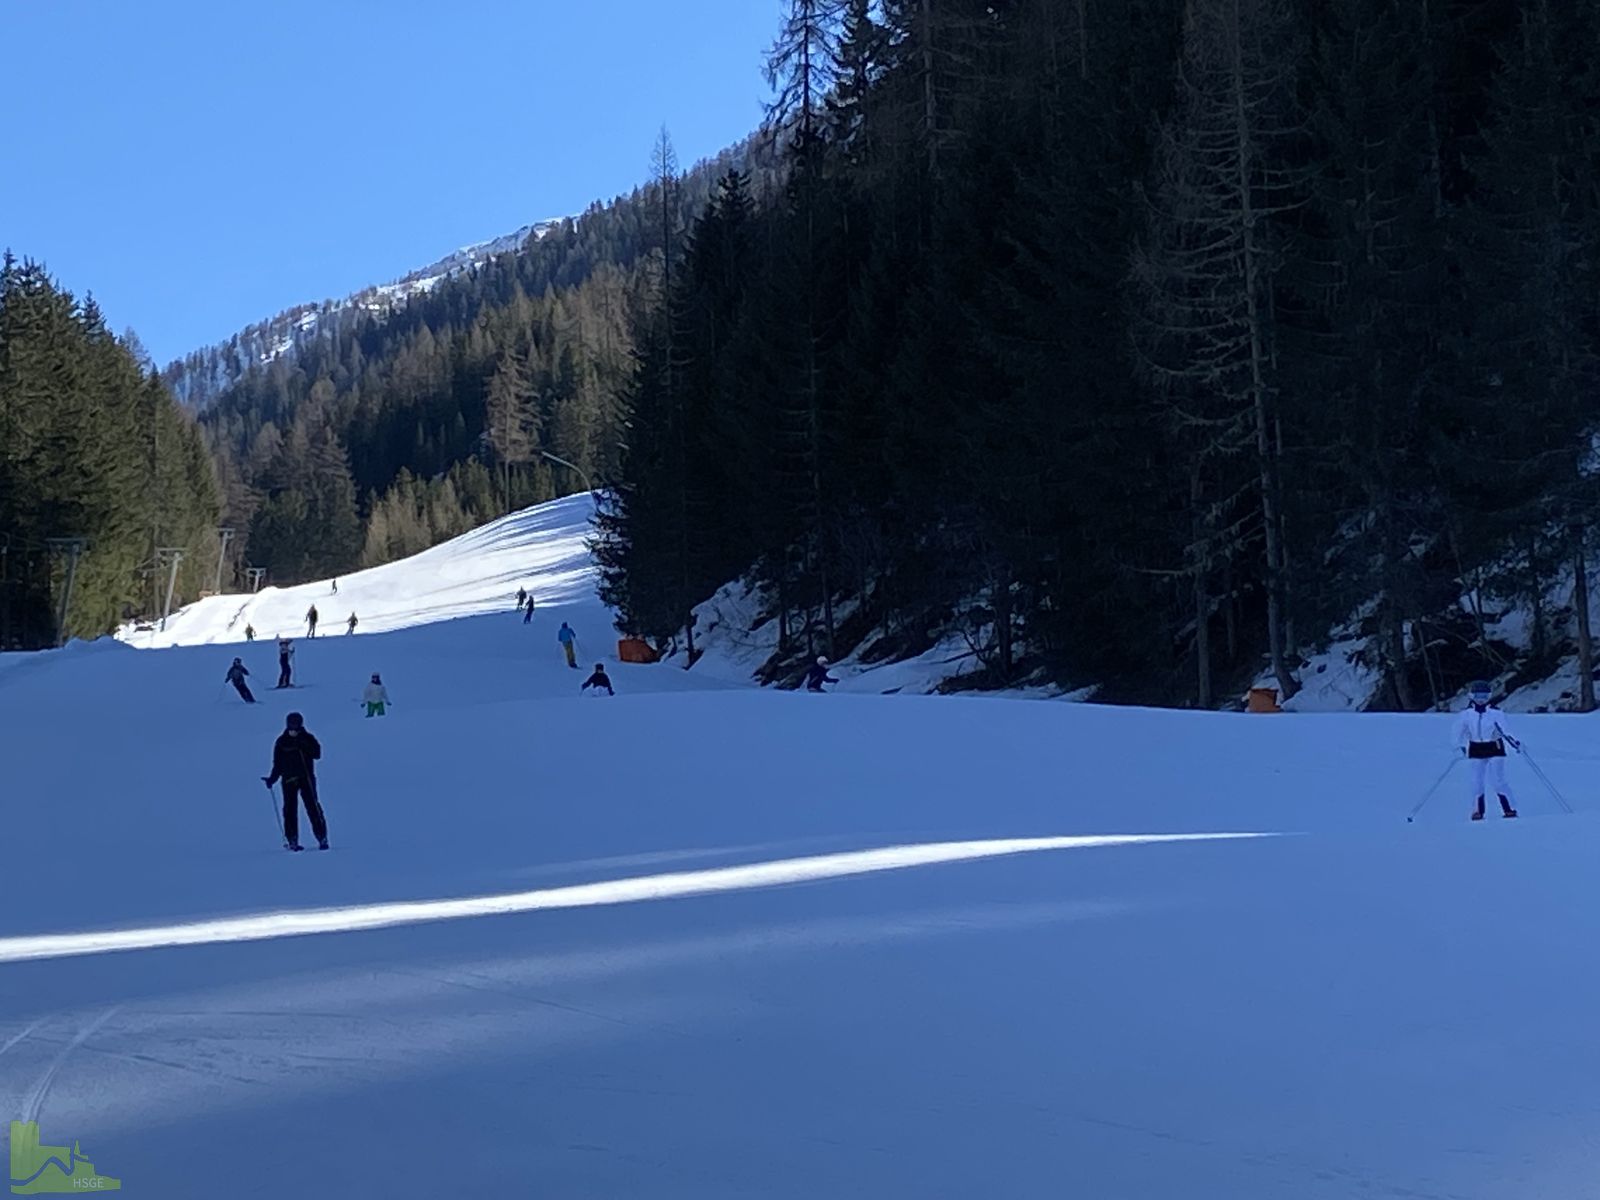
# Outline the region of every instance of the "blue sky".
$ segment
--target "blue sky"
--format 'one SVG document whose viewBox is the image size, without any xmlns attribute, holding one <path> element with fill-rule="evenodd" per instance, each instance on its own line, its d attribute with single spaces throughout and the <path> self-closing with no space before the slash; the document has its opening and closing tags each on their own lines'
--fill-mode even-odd
<svg viewBox="0 0 1600 1200">
<path fill-rule="evenodd" d="M 625 192 L 646 177 L 655 132 L 666 123 L 685 167 L 733 142 L 758 125 L 766 93 L 761 60 L 779 25 L 780 0 L 278 0 L 254 5 L 225 0 L 0 0 L 0 37 L 10 95 L 35 98 L 7 124 L 0 203 L 0 246 L 43 262 L 69 291 L 95 294 L 116 332 L 132 326 L 161 364 L 299 302 L 337 297 L 427 264 L 457 248 Z"/>
</svg>

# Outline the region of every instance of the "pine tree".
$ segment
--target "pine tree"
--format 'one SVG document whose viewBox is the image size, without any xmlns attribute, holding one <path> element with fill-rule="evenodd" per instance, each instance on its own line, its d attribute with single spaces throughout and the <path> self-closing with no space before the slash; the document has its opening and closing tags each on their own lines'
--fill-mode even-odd
<svg viewBox="0 0 1600 1200">
<path fill-rule="evenodd" d="M 1259 537 L 1268 657 L 1284 698 L 1300 687 L 1290 668 L 1287 599 L 1288 562 L 1283 537 L 1273 292 L 1281 233 L 1277 218 L 1294 205 L 1299 178 L 1292 152 L 1302 126 L 1293 109 L 1291 26 L 1281 0 L 1195 0 L 1188 11 L 1175 112 L 1162 128 L 1146 239 L 1137 261 L 1134 281 L 1142 320 L 1144 361 L 1155 385 L 1167 401 L 1171 424 L 1192 466 L 1195 529 L 1184 570 L 1196 581 L 1194 621 L 1199 629 L 1209 622 L 1213 592 L 1208 582 L 1221 554 L 1233 555 Z"/>
<path fill-rule="evenodd" d="M 1372 0 L 1353 1 L 1317 11 L 1309 91 L 1316 99 L 1310 129 L 1322 167 L 1312 178 L 1294 256 L 1296 301 L 1280 306 L 1291 314 L 1281 353 L 1298 377 L 1287 392 L 1301 401 L 1289 415 L 1304 447 L 1315 448 L 1300 465 L 1304 478 L 1318 480 L 1295 508 L 1313 543 L 1335 548 L 1301 567 L 1302 593 L 1324 598 L 1324 608 L 1305 610 L 1328 625 L 1375 598 L 1375 628 L 1369 646 L 1397 708 L 1416 709 L 1405 629 L 1426 611 L 1430 600 L 1416 551 L 1438 527 L 1438 496 L 1424 457 L 1430 429 L 1437 424 L 1440 388 L 1436 315 L 1445 284 L 1445 247 L 1430 185 L 1428 64 L 1423 9 Z"/>
<path fill-rule="evenodd" d="M 513 466 L 529 463 L 539 443 L 541 420 L 534 403 L 533 372 L 530 365 L 531 351 L 526 355 L 507 350 L 496 369 L 489 383 L 484 436 L 492 456 L 499 466 L 502 476 L 504 511 L 512 511 L 511 473 Z"/>
</svg>

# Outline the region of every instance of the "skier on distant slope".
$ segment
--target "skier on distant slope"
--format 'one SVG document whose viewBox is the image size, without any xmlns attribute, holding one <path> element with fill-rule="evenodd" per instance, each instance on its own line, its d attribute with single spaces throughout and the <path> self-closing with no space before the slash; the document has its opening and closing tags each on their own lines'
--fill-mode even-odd
<svg viewBox="0 0 1600 1200">
<path fill-rule="evenodd" d="M 247 641 L 255 641 L 255 631 L 253 625 L 247 623 L 245 634 Z"/>
<path fill-rule="evenodd" d="M 269 789 L 281 778 L 283 782 L 283 830 L 287 850 L 298 851 L 303 849 L 298 840 L 298 805 L 303 802 L 320 849 L 328 849 L 326 821 L 318 797 L 313 764 L 321 757 L 321 747 L 316 738 L 306 730 L 300 712 L 287 714 L 285 730 L 274 743 L 272 772 L 262 780 Z"/>
<path fill-rule="evenodd" d="M 294 655 L 292 640 L 286 637 L 280 637 L 278 641 L 278 647 L 280 667 L 280 675 L 276 688 L 280 689 L 292 687 L 292 662 Z"/>
<path fill-rule="evenodd" d="M 246 703 L 255 703 L 255 699 L 246 684 L 245 679 L 250 672 L 243 666 L 241 658 L 235 657 L 225 677 L 225 681 L 232 685 Z"/>
<path fill-rule="evenodd" d="M 314 604 L 308 610 L 306 616 L 308 627 L 308 637 L 314 637 L 318 618 L 317 610 Z"/>
<path fill-rule="evenodd" d="M 1471 763 L 1475 807 L 1470 819 L 1483 820 L 1485 813 L 1486 781 L 1494 786 L 1504 818 L 1515 818 L 1518 814 L 1511 804 L 1504 769 L 1505 743 L 1520 749 L 1520 743 L 1509 733 L 1504 712 L 1490 704 L 1491 688 L 1487 682 L 1475 681 L 1469 688 L 1469 707 L 1461 713 L 1455 727 L 1455 743 Z"/>
<path fill-rule="evenodd" d="M 523 623 L 527 624 L 531 622 L 535 609 L 535 601 L 532 594 L 527 594 L 525 601 Z"/>
<path fill-rule="evenodd" d="M 358 622 L 356 614 L 352 612 L 348 620 L 347 634 L 353 634 L 357 626 Z"/>
<path fill-rule="evenodd" d="M 526 604 L 527 594 L 525 587 L 520 586 L 516 595 L 518 611 L 522 610 Z"/>
<path fill-rule="evenodd" d="M 599 689 L 604 688 L 609 695 L 614 696 L 615 692 L 602 663 L 596 663 L 593 674 L 580 686 L 580 693 L 587 691 L 591 687 L 595 688 L 597 693 Z"/>
<path fill-rule="evenodd" d="M 828 674 L 829 661 L 825 656 L 819 656 L 816 661 L 808 670 L 805 679 L 805 686 L 808 691 L 821 692 L 824 684 L 836 684 L 840 681 Z"/>
<path fill-rule="evenodd" d="M 370 718 L 376 716 L 381 717 L 385 715 L 387 706 L 391 701 L 378 673 L 374 673 L 364 691 L 363 702 L 366 707 L 366 716 Z"/>
</svg>

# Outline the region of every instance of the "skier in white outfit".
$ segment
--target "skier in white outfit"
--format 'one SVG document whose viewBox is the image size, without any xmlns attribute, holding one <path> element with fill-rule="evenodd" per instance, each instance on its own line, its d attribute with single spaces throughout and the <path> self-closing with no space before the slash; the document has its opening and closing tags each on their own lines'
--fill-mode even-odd
<svg viewBox="0 0 1600 1200">
<path fill-rule="evenodd" d="M 1490 704 L 1491 688 L 1487 682 L 1477 681 L 1469 687 L 1469 707 L 1461 713 L 1455 727 L 1455 743 L 1469 760 L 1475 806 L 1471 819 L 1482 820 L 1485 814 L 1486 782 L 1493 787 L 1498 797 L 1504 818 L 1514 818 L 1518 814 L 1511 804 L 1504 766 L 1507 742 L 1515 749 L 1521 746 L 1508 730 L 1505 713 Z"/>
<path fill-rule="evenodd" d="M 379 674 L 374 673 L 364 691 L 362 702 L 365 704 L 367 719 L 376 716 L 381 717 L 385 715 L 387 706 L 391 703 L 386 689 Z"/>
</svg>

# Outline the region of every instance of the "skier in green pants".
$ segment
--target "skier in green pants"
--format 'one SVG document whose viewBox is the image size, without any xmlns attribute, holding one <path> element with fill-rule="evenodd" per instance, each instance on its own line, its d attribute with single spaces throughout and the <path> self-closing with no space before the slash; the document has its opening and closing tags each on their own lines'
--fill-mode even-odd
<svg viewBox="0 0 1600 1200">
<path fill-rule="evenodd" d="M 391 701 L 378 673 L 374 673 L 364 692 L 363 701 L 366 707 L 366 716 L 370 718 L 376 716 L 380 717 L 386 715 L 386 707 Z"/>
</svg>

